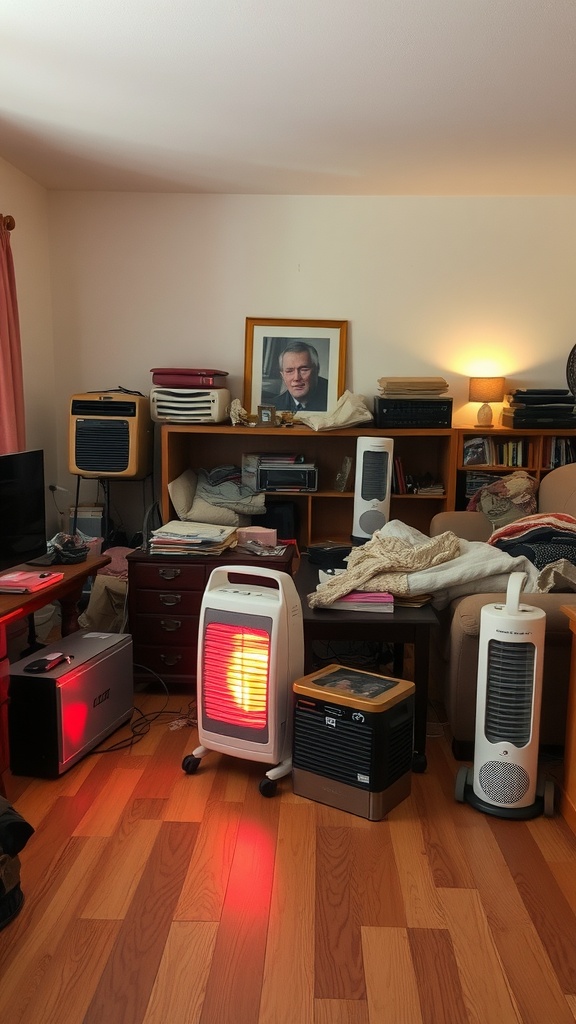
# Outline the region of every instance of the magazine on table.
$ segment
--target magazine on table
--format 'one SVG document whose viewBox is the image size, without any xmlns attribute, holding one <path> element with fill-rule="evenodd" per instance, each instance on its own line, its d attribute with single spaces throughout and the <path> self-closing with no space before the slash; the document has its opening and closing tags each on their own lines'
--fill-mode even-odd
<svg viewBox="0 0 576 1024">
<path fill-rule="evenodd" d="M 388 592 L 374 592 L 353 590 L 347 594 L 337 599 L 328 606 L 324 606 L 335 610 L 368 612 L 381 613 L 394 612 L 394 598 L 392 594 Z"/>
<path fill-rule="evenodd" d="M 19 570 L 0 574 L 0 593 L 29 593 L 38 591 L 50 586 L 58 582 L 64 578 L 64 573 L 56 571 L 43 571 L 45 572 L 33 571 Z"/>
</svg>

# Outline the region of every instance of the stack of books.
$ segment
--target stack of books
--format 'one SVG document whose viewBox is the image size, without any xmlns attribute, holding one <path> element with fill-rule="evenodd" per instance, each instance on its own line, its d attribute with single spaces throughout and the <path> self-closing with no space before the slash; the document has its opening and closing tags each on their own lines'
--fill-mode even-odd
<svg viewBox="0 0 576 1024">
<path fill-rule="evenodd" d="M 328 607 L 335 610 L 350 611 L 372 612 L 380 614 L 394 611 L 394 598 L 392 594 L 388 592 L 373 592 L 354 590 L 332 602 Z"/>
<path fill-rule="evenodd" d="M 502 425 L 517 428 L 576 428 L 576 416 L 574 410 L 576 400 L 573 394 L 567 389 L 517 389 L 505 396 L 508 405 L 503 408 L 502 415 Z"/>
<path fill-rule="evenodd" d="M 236 528 L 195 522 L 176 520 L 169 523 L 153 531 L 150 542 L 150 553 L 165 555 L 219 555 L 229 547 L 236 544 Z"/>
<path fill-rule="evenodd" d="M 443 482 L 429 473 L 419 474 L 413 474 L 405 473 L 402 460 L 399 456 L 395 456 L 393 461 L 392 476 L 392 492 L 399 495 L 408 494 L 419 494 L 442 495 L 446 492 Z"/>
<path fill-rule="evenodd" d="M 379 393 L 384 397 L 436 397 L 445 393 L 448 389 L 448 382 L 441 377 L 382 377 L 377 380 Z"/>
</svg>

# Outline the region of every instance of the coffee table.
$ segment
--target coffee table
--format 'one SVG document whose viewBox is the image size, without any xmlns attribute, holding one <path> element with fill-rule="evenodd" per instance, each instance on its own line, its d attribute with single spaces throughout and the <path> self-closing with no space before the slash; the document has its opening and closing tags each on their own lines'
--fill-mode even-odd
<svg viewBox="0 0 576 1024">
<path fill-rule="evenodd" d="M 308 608 L 307 595 L 316 589 L 318 581 L 318 567 L 310 564 L 307 555 L 303 554 L 294 580 L 302 603 L 305 650 L 305 673 L 313 672 L 313 642 L 335 640 L 385 642 L 397 645 L 412 644 L 414 651 L 414 674 L 415 694 L 413 772 L 424 772 L 427 766 L 426 751 L 426 739 L 429 667 L 430 663 L 430 631 L 438 625 L 438 618 L 431 604 L 416 608 L 396 606 L 394 612 L 379 613 Z"/>
</svg>

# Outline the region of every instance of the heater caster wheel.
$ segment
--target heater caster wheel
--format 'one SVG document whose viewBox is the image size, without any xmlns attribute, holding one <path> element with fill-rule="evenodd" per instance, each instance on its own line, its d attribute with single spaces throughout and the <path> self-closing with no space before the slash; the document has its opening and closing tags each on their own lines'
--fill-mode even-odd
<svg viewBox="0 0 576 1024">
<path fill-rule="evenodd" d="M 266 797 L 270 798 L 275 796 L 277 791 L 277 781 L 265 778 L 259 783 L 259 790 L 261 794 Z"/>
<path fill-rule="evenodd" d="M 192 755 L 188 755 L 183 759 L 182 764 L 182 769 L 185 773 L 189 775 L 194 774 L 197 770 L 200 764 L 200 759 Z"/>
<path fill-rule="evenodd" d="M 457 802 L 465 803 L 465 793 L 467 784 L 472 781 L 472 771 L 466 766 L 461 766 L 458 771 L 455 784 L 455 798 Z"/>
<path fill-rule="evenodd" d="M 424 773 L 427 768 L 427 759 L 426 754 L 417 752 L 413 752 L 412 759 L 412 765 L 411 765 L 413 773 Z"/>
</svg>

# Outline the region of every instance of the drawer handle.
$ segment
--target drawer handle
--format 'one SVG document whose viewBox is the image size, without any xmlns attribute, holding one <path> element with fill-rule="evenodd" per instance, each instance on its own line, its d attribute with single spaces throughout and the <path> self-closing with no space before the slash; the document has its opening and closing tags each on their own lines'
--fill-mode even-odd
<svg viewBox="0 0 576 1024">
<path fill-rule="evenodd" d="M 181 659 L 181 655 L 168 655 L 160 654 L 160 660 L 167 666 L 172 667 L 176 665 Z"/>
<path fill-rule="evenodd" d="M 161 568 L 158 570 L 160 576 L 165 579 L 173 579 L 178 577 L 181 573 L 181 568 Z"/>
<path fill-rule="evenodd" d="M 173 606 L 181 602 L 182 596 L 180 593 L 161 593 L 159 596 L 160 603 L 166 606 Z"/>
<path fill-rule="evenodd" d="M 182 620 L 170 619 L 161 619 L 161 627 L 166 631 L 171 632 L 176 631 L 181 628 L 182 624 Z"/>
</svg>

